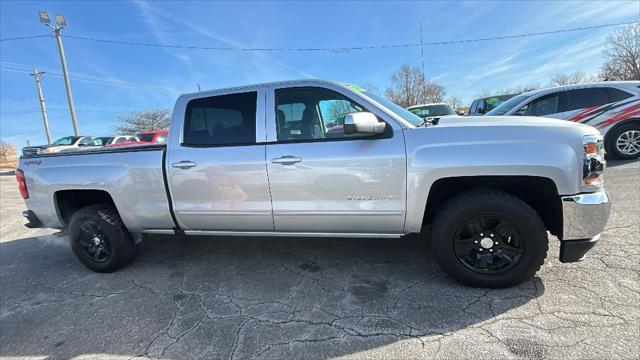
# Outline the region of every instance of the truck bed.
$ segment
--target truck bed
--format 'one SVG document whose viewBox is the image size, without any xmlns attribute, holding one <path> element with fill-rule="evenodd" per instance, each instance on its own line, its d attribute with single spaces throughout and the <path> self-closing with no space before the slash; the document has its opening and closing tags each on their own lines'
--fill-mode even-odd
<svg viewBox="0 0 640 360">
<path fill-rule="evenodd" d="M 77 199 L 92 195 L 96 192 L 102 192 L 111 198 L 119 210 L 123 221 L 130 231 L 143 231 L 147 229 L 171 229 L 175 226 L 171 215 L 164 168 L 165 152 L 165 145 L 152 144 L 109 148 L 27 156 L 21 157 L 19 168 L 24 171 L 30 196 L 26 201 L 28 208 L 34 211 L 45 226 L 55 228 L 65 227 L 65 217 L 60 206 L 56 206 L 56 197 L 63 196 Z"/>
</svg>

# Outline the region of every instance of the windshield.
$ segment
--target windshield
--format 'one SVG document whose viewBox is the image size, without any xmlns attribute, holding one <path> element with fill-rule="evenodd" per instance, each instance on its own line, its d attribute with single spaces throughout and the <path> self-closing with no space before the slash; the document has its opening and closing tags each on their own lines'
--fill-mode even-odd
<svg viewBox="0 0 640 360">
<path fill-rule="evenodd" d="M 430 117 L 450 115 L 455 115 L 455 113 L 450 106 L 443 104 L 436 105 L 427 105 L 418 107 L 410 108 L 409 111 L 421 117 Z"/>
<path fill-rule="evenodd" d="M 59 146 L 66 145 L 71 145 L 75 143 L 78 138 L 73 136 L 68 136 L 59 139 L 52 143 L 52 145 L 61 145 Z"/>
<path fill-rule="evenodd" d="M 155 134 L 156 133 L 141 133 L 137 135 L 140 140 L 146 142 L 150 142 L 152 141 Z"/>
<path fill-rule="evenodd" d="M 405 120 L 415 125 L 417 125 L 423 122 L 421 118 L 398 105 L 381 96 L 373 94 L 367 91 L 363 91 L 362 93 L 373 100 L 379 103 L 391 111 Z"/>
<path fill-rule="evenodd" d="M 518 95 L 502 103 L 484 115 L 492 116 L 496 116 L 503 115 L 510 111 L 514 107 L 516 106 L 529 97 L 528 95 Z"/>
</svg>

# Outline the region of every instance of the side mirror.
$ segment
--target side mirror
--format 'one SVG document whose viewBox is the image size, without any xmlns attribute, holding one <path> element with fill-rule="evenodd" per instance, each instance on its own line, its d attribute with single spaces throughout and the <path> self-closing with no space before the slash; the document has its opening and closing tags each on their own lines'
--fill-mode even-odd
<svg viewBox="0 0 640 360">
<path fill-rule="evenodd" d="M 344 124 L 344 133 L 348 135 L 353 134 L 361 134 L 378 135 L 384 133 L 386 127 L 386 123 L 378 121 L 378 118 L 373 113 L 367 112 L 353 112 L 345 115 Z"/>
</svg>

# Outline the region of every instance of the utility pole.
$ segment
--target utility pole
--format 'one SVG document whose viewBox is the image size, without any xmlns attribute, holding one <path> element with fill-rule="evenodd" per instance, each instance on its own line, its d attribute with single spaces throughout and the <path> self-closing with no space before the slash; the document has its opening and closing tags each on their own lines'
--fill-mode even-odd
<svg viewBox="0 0 640 360">
<path fill-rule="evenodd" d="M 65 84 L 71 119 L 73 124 L 74 132 L 75 136 L 79 136 L 79 132 L 70 84 L 64 50 L 60 33 L 61 30 L 67 26 L 66 20 L 63 15 L 55 15 L 56 25 L 52 25 L 48 13 L 45 11 L 39 11 L 40 22 L 52 29 L 57 41 L 59 53 L 61 60 L 64 80 Z"/>
<path fill-rule="evenodd" d="M 41 76 L 45 72 L 39 72 L 35 67 L 32 74 L 36 82 L 37 89 L 38 93 L 38 96 L 42 114 L 48 144 L 51 145 L 51 138 L 48 121 L 46 113 L 46 108 L 41 87 Z"/>
<path fill-rule="evenodd" d="M 420 36 L 420 40 L 421 58 L 421 64 L 422 76 L 423 96 L 427 97 L 426 96 L 426 79 L 425 75 L 424 58 L 424 48 L 423 41 L 422 26 L 422 22 L 419 23 Z"/>
<path fill-rule="evenodd" d="M 423 75 L 423 82 L 424 80 L 425 69 L 424 66 L 424 50 L 423 39 L 422 26 L 422 22 L 420 22 L 420 39 L 421 57 L 421 67 Z"/>
</svg>

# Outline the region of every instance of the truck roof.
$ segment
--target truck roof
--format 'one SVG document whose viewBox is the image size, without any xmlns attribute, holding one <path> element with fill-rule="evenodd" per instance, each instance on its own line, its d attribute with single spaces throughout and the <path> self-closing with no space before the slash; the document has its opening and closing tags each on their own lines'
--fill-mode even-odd
<svg viewBox="0 0 640 360">
<path fill-rule="evenodd" d="M 180 97 L 197 95 L 201 95 L 209 93 L 225 91 L 223 92 L 237 92 L 241 91 L 245 89 L 253 88 L 261 86 L 282 85 L 295 85 L 299 83 L 304 83 L 306 87 L 310 84 L 316 83 L 317 85 L 330 84 L 348 88 L 351 87 L 358 87 L 355 85 L 337 81 L 330 80 L 316 79 L 299 79 L 295 80 L 289 80 L 273 82 L 250 84 L 232 87 L 222 88 L 182 94 Z"/>
</svg>

